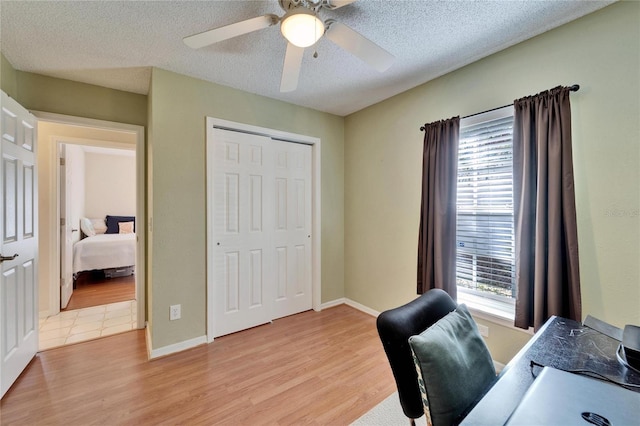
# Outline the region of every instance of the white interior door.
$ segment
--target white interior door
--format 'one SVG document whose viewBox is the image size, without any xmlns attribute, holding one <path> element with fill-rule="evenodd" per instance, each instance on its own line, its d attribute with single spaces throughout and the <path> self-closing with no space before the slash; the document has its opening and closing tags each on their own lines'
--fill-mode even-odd
<svg viewBox="0 0 640 426">
<path fill-rule="evenodd" d="M 36 118 L 2 91 L 0 127 L 1 140 L 0 151 L 0 186 L 2 191 L 0 198 L 0 252 L 2 256 L 0 266 L 0 397 L 3 396 L 35 355 L 38 347 L 38 312 L 37 257 L 37 166 L 35 154 L 36 148 Z"/>
<path fill-rule="evenodd" d="M 209 193 L 213 206 L 209 205 L 209 215 L 215 244 L 213 248 L 213 269 L 214 325 L 213 336 L 217 337 L 269 322 L 272 318 L 272 253 L 269 245 L 273 239 L 271 235 L 272 210 L 267 208 L 271 192 L 267 187 L 273 176 L 273 163 L 269 157 L 270 138 L 214 129 L 212 188 Z"/>
<path fill-rule="evenodd" d="M 273 157 L 275 166 L 274 189 L 274 202 L 271 206 L 275 211 L 274 233 L 275 271 L 274 319 L 298 313 L 311 309 L 312 305 L 311 252 L 312 201 L 311 192 L 311 146 L 274 140 L 270 143 L 274 153 Z"/>
<path fill-rule="evenodd" d="M 71 155 L 67 155 L 67 146 L 64 144 L 60 144 L 59 160 L 60 194 L 60 268 L 60 309 L 66 308 L 71 298 L 73 291 L 73 276 L 72 267 L 73 245 L 73 225 L 71 211 L 73 193 L 73 168 L 71 163 L 73 158 Z"/>
</svg>

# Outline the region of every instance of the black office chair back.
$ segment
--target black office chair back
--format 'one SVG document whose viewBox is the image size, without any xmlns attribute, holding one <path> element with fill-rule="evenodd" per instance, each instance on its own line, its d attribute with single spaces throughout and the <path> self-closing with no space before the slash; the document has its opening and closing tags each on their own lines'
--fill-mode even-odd
<svg viewBox="0 0 640 426">
<path fill-rule="evenodd" d="M 411 419 L 420 418 L 424 413 L 423 405 L 418 383 L 418 378 L 408 341 L 409 337 L 419 334 L 450 312 L 456 310 L 457 304 L 445 291 L 433 288 L 416 299 L 400 307 L 383 312 L 377 317 L 377 324 L 378 332 L 395 378 L 402 408 L 406 416 Z"/>
</svg>

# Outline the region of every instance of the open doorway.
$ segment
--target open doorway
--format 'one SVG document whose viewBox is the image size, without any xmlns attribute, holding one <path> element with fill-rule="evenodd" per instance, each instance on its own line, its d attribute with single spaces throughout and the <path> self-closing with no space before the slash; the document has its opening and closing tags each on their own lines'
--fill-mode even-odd
<svg viewBox="0 0 640 426">
<path fill-rule="evenodd" d="M 40 147 L 39 155 L 41 192 L 39 211 L 41 259 L 40 266 L 40 350 L 100 337 L 137 328 L 144 328 L 144 270 L 144 135 L 142 127 L 45 113 L 35 113 L 39 120 L 38 124 Z"/>
<path fill-rule="evenodd" d="M 58 142 L 59 176 L 60 253 L 61 290 L 60 309 L 66 311 L 131 300 L 135 299 L 135 259 L 136 177 L 136 157 L 135 148 L 123 149 Z"/>
</svg>

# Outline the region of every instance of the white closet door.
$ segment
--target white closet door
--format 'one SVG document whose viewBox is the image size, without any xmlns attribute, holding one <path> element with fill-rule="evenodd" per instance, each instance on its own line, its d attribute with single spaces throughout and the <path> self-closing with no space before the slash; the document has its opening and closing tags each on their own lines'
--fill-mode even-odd
<svg viewBox="0 0 640 426">
<path fill-rule="evenodd" d="M 273 158 L 275 168 L 274 201 L 273 207 L 275 212 L 274 235 L 275 270 L 274 319 L 309 310 L 312 306 L 311 255 L 311 213 L 312 209 L 311 184 L 311 146 L 301 144 L 272 141 L 271 145 L 274 151 Z"/>
<path fill-rule="evenodd" d="M 1 190 L 0 205 L 0 282 L 0 398 L 4 395 L 35 355 L 38 348 L 37 222 L 37 182 L 36 143 L 36 118 L 2 91 L 1 95 L 0 134 L 0 186 Z"/>
<path fill-rule="evenodd" d="M 216 129 L 214 131 L 212 180 L 213 188 L 213 206 L 209 205 L 214 241 L 212 270 L 213 284 L 214 327 L 213 336 L 217 337 L 269 322 L 272 318 L 273 260 L 271 247 L 273 243 L 272 228 L 269 224 L 273 222 L 272 209 L 267 208 L 272 192 L 269 187 L 273 179 L 273 162 L 270 156 L 270 138 Z M 211 188 L 208 192 L 211 198 Z"/>
</svg>

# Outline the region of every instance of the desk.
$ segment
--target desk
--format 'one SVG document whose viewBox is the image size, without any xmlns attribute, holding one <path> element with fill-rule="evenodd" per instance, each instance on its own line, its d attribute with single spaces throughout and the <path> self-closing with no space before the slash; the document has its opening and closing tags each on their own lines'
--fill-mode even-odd
<svg viewBox="0 0 640 426">
<path fill-rule="evenodd" d="M 616 380 L 634 384 L 640 384 L 640 374 L 621 365 L 615 357 L 619 342 L 601 333 L 586 327 L 575 321 L 552 316 L 503 370 L 498 380 L 461 422 L 464 425 L 503 425 L 516 407 L 534 379 L 529 365 L 532 360 L 543 365 L 565 370 L 576 369 L 585 369 L 598 372 Z"/>
</svg>

